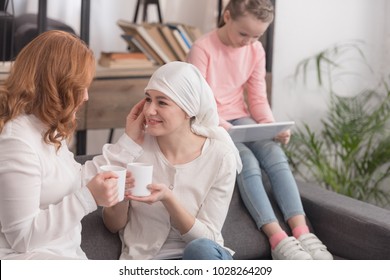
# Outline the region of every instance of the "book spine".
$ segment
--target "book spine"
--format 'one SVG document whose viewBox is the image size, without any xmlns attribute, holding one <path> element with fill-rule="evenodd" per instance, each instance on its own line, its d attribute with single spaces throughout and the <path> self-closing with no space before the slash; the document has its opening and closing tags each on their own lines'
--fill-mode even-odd
<svg viewBox="0 0 390 280">
<path fill-rule="evenodd" d="M 169 44 L 174 51 L 175 55 L 177 56 L 179 60 L 184 61 L 186 60 L 186 55 L 183 50 L 179 43 L 173 34 L 173 30 L 166 25 L 161 25 L 160 28 L 160 32 L 163 33 L 163 37 L 167 40 Z"/>
<path fill-rule="evenodd" d="M 178 59 L 177 58 L 174 52 L 171 48 L 166 39 L 160 31 L 160 25 L 158 24 L 147 24 L 143 27 L 145 27 L 145 29 L 154 40 L 155 42 L 166 55 L 168 57 L 170 61 L 174 61 Z"/>
<path fill-rule="evenodd" d="M 183 38 L 183 39 L 186 43 L 189 49 L 190 47 L 191 49 L 192 43 L 192 39 L 191 41 L 190 37 L 182 25 L 178 25 L 177 27 L 180 33 Z"/>
<path fill-rule="evenodd" d="M 182 48 L 185 54 L 188 54 L 189 52 L 189 48 L 188 46 L 183 39 L 183 38 L 180 33 L 177 29 L 174 29 L 173 32 L 173 34 L 178 42 Z"/>
<path fill-rule="evenodd" d="M 198 38 L 200 38 L 202 35 L 202 33 L 198 27 L 197 29 L 197 27 L 185 24 L 182 24 L 183 28 L 185 29 L 187 33 L 190 37 L 193 44 Z"/>
<path fill-rule="evenodd" d="M 191 47 L 191 44 L 189 40 L 188 42 L 188 39 L 184 33 L 183 33 L 179 27 L 180 27 L 180 25 L 171 23 L 169 23 L 166 25 L 172 29 L 172 30 L 176 30 L 177 32 L 175 33 L 179 33 L 182 38 L 183 43 L 184 42 L 188 49 L 192 48 Z"/>
<path fill-rule="evenodd" d="M 145 48 L 144 47 L 134 36 L 126 34 L 123 34 L 122 37 L 126 42 L 130 42 L 136 46 L 138 48 L 139 48 L 142 53 L 144 53 L 147 58 L 155 64 L 160 64 L 149 51 Z"/>
<path fill-rule="evenodd" d="M 155 42 L 152 37 L 150 37 L 146 30 L 141 26 L 137 26 L 137 30 L 138 32 L 155 52 L 158 54 L 165 64 L 171 61 L 167 55 L 161 50 Z"/>
<path fill-rule="evenodd" d="M 137 48 L 138 48 L 146 55 L 148 59 L 152 61 L 153 63 L 158 64 L 158 63 L 148 51 L 133 37 L 130 38 L 130 39 L 133 44 L 137 46 Z"/>
</svg>

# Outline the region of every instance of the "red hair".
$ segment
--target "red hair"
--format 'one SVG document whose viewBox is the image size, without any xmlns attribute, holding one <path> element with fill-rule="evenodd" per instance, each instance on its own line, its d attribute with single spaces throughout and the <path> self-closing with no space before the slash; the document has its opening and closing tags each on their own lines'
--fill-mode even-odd
<svg viewBox="0 0 390 280">
<path fill-rule="evenodd" d="M 33 114 L 48 127 L 43 136 L 46 143 L 52 143 L 59 149 L 62 140 L 71 138 L 76 128 L 75 111 L 83 103 L 85 90 L 90 86 L 95 72 L 95 59 L 93 53 L 84 42 L 74 35 L 63 31 L 53 30 L 42 33 L 27 45 L 18 55 L 11 69 L 10 75 L 0 89 L 0 133 L 7 122 L 23 114 Z"/>
</svg>

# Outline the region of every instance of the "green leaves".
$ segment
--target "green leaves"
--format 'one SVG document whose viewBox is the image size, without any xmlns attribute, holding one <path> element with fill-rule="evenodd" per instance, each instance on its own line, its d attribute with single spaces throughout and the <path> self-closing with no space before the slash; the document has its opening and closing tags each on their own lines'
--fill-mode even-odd
<svg viewBox="0 0 390 280">
<path fill-rule="evenodd" d="M 285 150 L 290 162 L 293 172 L 300 175 L 304 180 L 316 182 L 324 187 L 357 199 L 384 206 L 390 202 L 390 191 L 387 185 L 390 179 L 390 91 L 386 82 L 382 81 L 376 89 L 362 90 L 351 97 L 343 97 L 335 94 L 331 86 L 329 86 L 330 101 L 327 113 L 321 121 L 322 126 L 320 131 L 313 129 L 306 124 L 297 127 L 293 134 L 289 145 L 285 146 Z M 340 58 L 334 59 L 334 55 L 347 55 L 348 51 L 358 51 L 359 55 L 364 58 L 363 54 L 356 45 L 345 44 L 340 46 L 331 48 L 301 62 L 297 67 L 295 78 L 303 76 L 303 80 L 307 79 L 308 65 L 313 62 L 316 66 L 318 86 L 323 87 L 324 76 L 330 81 L 339 75 L 343 76 L 343 72 L 334 72 L 334 68 L 341 68 Z"/>
</svg>

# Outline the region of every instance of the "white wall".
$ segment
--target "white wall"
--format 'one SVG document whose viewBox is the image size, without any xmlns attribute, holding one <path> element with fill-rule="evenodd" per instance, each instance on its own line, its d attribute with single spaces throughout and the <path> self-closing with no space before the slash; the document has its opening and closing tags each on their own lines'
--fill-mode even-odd
<svg viewBox="0 0 390 280">
<path fill-rule="evenodd" d="M 275 36 L 273 58 L 273 108 L 275 115 L 278 120 L 294 119 L 298 122 L 303 121 L 313 125 L 317 125 L 326 108 L 328 97 L 327 92 L 320 92 L 311 84 L 309 89 L 301 84 L 297 85 L 291 77 L 295 70 L 296 65 L 303 59 L 316 53 L 336 43 L 357 39 L 361 40 L 367 43 L 365 51 L 369 63 L 377 73 L 389 73 L 389 20 L 385 18 L 385 14 L 389 12 L 389 5 L 387 0 L 296 0 L 276 0 Z M 340 91 L 344 94 L 354 94 L 357 88 L 364 86 L 371 86 L 377 82 L 378 75 L 370 76 L 362 65 L 354 66 L 353 71 L 360 73 L 362 78 L 349 80 L 347 84 L 339 85 Z"/>
</svg>

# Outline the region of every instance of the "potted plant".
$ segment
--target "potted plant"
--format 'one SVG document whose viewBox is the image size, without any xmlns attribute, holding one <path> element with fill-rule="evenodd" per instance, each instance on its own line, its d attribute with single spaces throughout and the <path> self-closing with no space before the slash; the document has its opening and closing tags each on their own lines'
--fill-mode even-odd
<svg viewBox="0 0 390 280">
<path fill-rule="evenodd" d="M 297 126 L 291 138 L 290 144 L 284 147 L 294 173 L 306 181 L 313 181 L 326 188 L 348 196 L 384 207 L 390 203 L 390 190 L 389 186 L 390 172 L 390 90 L 386 79 L 382 78 L 376 87 L 360 89 L 353 96 L 346 96 L 336 91 L 333 82 L 347 76 L 342 64 L 349 61 L 344 58 L 352 52 L 357 53 L 359 58 L 365 63 L 365 58 L 358 41 L 333 46 L 317 54 L 302 61 L 296 68 L 295 79 L 302 78 L 306 84 L 313 67 L 318 87 L 327 90 L 329 94 L 329 102 L 326 114 L 321 120 L 321 129 L 314 129 L 306 123 Z"/>
</svg>

